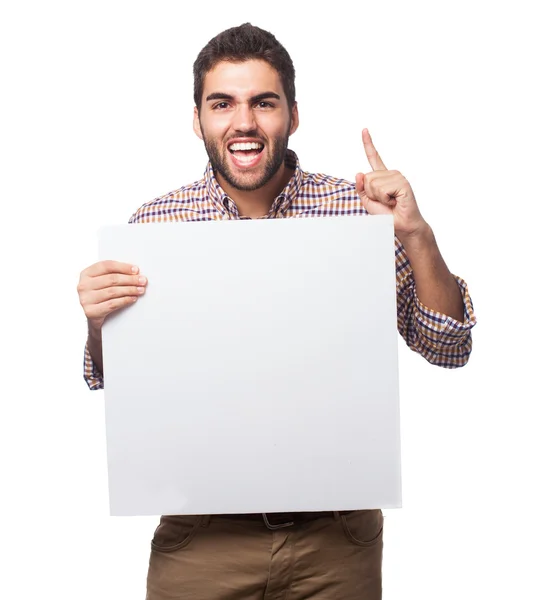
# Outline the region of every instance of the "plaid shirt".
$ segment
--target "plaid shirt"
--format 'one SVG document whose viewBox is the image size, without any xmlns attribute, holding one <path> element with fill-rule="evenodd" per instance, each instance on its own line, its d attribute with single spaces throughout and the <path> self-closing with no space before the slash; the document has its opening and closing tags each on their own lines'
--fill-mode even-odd
<svg viewBox="0 0 542 600">
<path fill-rule="evenodd" d="M 417 297 L 412 270 L 404 249 L 396 237 L 395 239 L 397 312 L 398 330 L 410 348 L 419 353 L 430 363 L 447 368 L 462 367 L 468 360 L 472 346 L 471 329 L 476 322 L 466 283 L 460 278 L 455 276 L 463 297 L 464 307 L 464 323 L 432 310 L 422 304 Z M 286 166 L 294 170 L 294 174 L 282 192 L 274 201 L 266 218 L 297 218 L 354 215 L 367 215 L 353 183 L 326 175 L 308 173 L 301 170 L 296 154 L 288 149 L 285 161 Z M 206 221 L 222 219 L 247 219 L 239 214 L 236 205 L 221 188 L 209 162 L 202 179 L 142 205 L 130 219 L 129 223 L 141 223 L 183 221 Z M 84 377 L 90 389 L 103 389 L 103 376 L 96 369 L 87 348 L 85 348 Z"/>
</svg>

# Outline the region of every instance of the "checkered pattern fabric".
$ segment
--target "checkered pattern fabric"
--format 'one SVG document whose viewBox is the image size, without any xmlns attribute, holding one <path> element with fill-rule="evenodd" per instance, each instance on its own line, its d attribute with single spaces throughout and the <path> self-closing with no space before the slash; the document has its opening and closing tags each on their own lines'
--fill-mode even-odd
<svg viewBox="0 0 542 600">
<path fill-rule="evenodd" d="M 468 360 L 472 346 L 471 330 L 476 321 L 466 283 L 459 277 L 455 276 L 463 297 L 464 307 L 464 321 L 460 322 L 425 306 L 417 298 L 412 270 L 404 249 L 396 237 L 395 242 L 397 309 L 397 320 L 398 330 L 410 348 L 419 353 L 432 364 L 449 368 L 462 367 Z M 287 150 L 285 165 L 295 172 L 282 192 L 275 200 L 266 218 L 294 218 L 367 215 L 356 192 L 354 183 L 322 174 L 307 173 L 301 170 L 297 156 L 293 151 Z M 202 179 L 153 200 L 140 207 L 130 219 L 129 223 L 144 223 L 190 221 L 207 221 L 221 219 L 245 219 L 239 214 L 235 204 L 220 187 L 209 162 Z M 84 377 L 91 390 L 103 388 L 103 376 L 96 369 L 87 348 L 85 348 Z"/>
</svg>

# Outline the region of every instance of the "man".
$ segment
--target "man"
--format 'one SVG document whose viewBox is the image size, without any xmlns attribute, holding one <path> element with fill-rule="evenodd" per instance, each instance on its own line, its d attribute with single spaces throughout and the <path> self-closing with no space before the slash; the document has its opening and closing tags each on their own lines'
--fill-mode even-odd
<svg viewBox="0 0 542 600">
<path fill-rule="evenodd" d="M 366 129 L 361 136 L 372 173 L 357 173 L 355 184 L 324 175 L 302 172 L 296 155 L 288 147 L 288 139 L 298 128 L 299 118 L 295 99 L 294 68 L 289 55 L 272 34 L 247 24 L 220 33 L 203 48 L 194 65 L 194 131 L 203 141 L 210 160 L 203 179 L 144 205 L 129 220 L 133 223 L 227 219 L 290 218 L 344 215 L 393 214 L 396 241 L 396 262 L 398 329 L 410 347 L 434 364 L 450 368 L 464 366 L 471 352 L 471 327 L 476 323 L 465 282 L 448 271 L 430 228 L 421 215 L 409 182 L 397 171 L 387 170 Z M 348 512 L 242 515 L 163 516 L 153 538 L 147 585 L 148 600 L 171 598 L 216 599 L 255 599 L 375 600 L 382 597 L 381 575 L 383 518 L 380 509 Z M 85 376 L 91 390 L 103 387 L 101 328 L 108 315 L 137 301 L 148 283 L 136 266 L 104 260 L 82 271 L 78 291 L 90 327 L 85 354 Z"/>
</svg>

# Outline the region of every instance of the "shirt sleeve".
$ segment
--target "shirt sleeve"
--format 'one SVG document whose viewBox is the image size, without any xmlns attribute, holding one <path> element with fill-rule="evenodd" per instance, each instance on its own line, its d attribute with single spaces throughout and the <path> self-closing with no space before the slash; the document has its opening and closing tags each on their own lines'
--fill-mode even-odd
<svg viewBox="0 0 542 600">
<path fill-rule="evenodd" d="M 90 354 L 87 343 L 84 350 L 84 378 L 90 390 L 96 390 L 104 388 L 104 382 L 103 375 L 97 368 Z"/>
<path fill-rule="evenodd" d="M 476 323 L 472 302 L 468 290 L 466 282 L 459 277 L 454 275 L 462 295 L 464 310 L 464 318 L 462 322 L 451 317 L 433 310 L 422 304 L 417 296 L 413 272 L 403 247 L 396 237 L 396 280 L 397 302 L 397 321 L 398 331 L 412 350 L 419 353 L 430 363 L 447 368 L 456 368 L 464 366 L 468 361 L 472 348 L 472 340 L 471 329 Z"/>
</svg>

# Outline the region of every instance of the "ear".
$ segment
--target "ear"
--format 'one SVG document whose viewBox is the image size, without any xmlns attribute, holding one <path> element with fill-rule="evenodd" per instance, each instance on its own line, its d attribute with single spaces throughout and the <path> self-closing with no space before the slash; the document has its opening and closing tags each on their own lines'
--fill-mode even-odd
<svg viewBox="0 0 542 600">
<path fill-rule="evenodd" d="M 203 140 L 203 135 L 201 129 L 198 110 L 197 107 L 194 107 L 193 127 L 194 131 L 199 138 Z"/>
<path fill-rule="evenodd" d="M 299 125 L 299 120 L 298 107 L 297 102 L 294 102 L 294 104 L 292 108 L 291 123 L 289 134 L 290 135 L 292 135 L 297 129 Z"/>
</svg>

